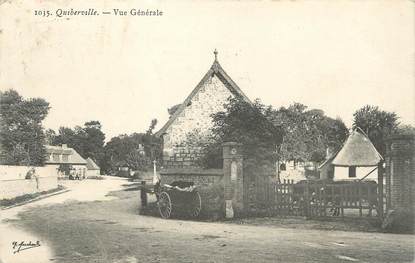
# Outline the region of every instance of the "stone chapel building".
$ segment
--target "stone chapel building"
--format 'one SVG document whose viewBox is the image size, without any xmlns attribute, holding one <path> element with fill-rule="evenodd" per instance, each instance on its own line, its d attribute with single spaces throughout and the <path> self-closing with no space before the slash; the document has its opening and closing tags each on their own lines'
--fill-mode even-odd
<svg viewBox="0 0 415 263">
<path fill-rule="evenodd" d="M 245 95 L 235 82 L 230 78 L 218 62 L 217 56 L 218 52 L 214 50 L 215 59 L 211 67 L 198 84 L 184 101 L 173 114 L 167 122 L 155 135 L 163 138 L 163 168 L 193 168 L 198 166 L 194 162 L 201 156 L 201 147 L 189 142 L 189 136 L 197 137 L 196 141 L 204 139 L 208 134 L 213 125 L 211 114 L 224 110 L 224 105 L 227 101 L 229 97 L 239 97 L 249 102 L 249 98 Z"/>
</svg>

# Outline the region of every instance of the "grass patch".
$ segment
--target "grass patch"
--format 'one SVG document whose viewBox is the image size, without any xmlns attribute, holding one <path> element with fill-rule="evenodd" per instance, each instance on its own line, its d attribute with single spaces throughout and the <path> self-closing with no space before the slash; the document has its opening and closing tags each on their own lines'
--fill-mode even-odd
<svg viewBox="0 0 415 263">
<path fill-rule="evenodd" d="M 382 232 L 381 229 L 380 220 L 376 219 L 369 219 L 347 218 L 327 218 L 316 220 L 312 220 L 294 216 L 292 217 L 270 217 L 252 218 L 234 219 L 226 222 L 228 223 L 248 225 L 261 226 L 265 226 L 283 228 L 288 228 L 314 230 L 324 230 L 341 231 L 364 232 Z"/>
<path fill-rule="evenodd" d="M 21 203 L 40 197 L 40 196 L 49 194 L 57 192 L 62 190 L 66 188 L 58 184 L 58 187 L 50 190 L 39 192 L 31 194 L 27 194 L 10 199 L 4 199 L 0 200 L 0 207 L 6 207 Z"/>
</svg>

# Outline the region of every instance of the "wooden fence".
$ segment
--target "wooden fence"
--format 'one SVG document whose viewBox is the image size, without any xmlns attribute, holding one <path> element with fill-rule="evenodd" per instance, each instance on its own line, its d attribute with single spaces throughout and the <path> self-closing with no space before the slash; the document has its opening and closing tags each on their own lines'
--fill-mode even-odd
<svg viewBox="0 0 415 263">
<path fill-rule="evenodd" d="M 377 183 L 372 181 L 350 182 L 306 181 L 294 184 L 294 182 L 286 179 L 282 182 L 273 182 L 269 177 L 263 176 L 258 176 L 245 184 L 246 198 L 244 199 L 246 211 L 248 215 L 253 216 L 266 215 L 270 216 L 277 215 L 291 215 L 313 217 L 329 217 L 327 216 L 342 217 L 346 216 L 351 217 L 373 216 L 374 214 L 379 215 L 378 208 L 378 188 Z"/>
</svg>

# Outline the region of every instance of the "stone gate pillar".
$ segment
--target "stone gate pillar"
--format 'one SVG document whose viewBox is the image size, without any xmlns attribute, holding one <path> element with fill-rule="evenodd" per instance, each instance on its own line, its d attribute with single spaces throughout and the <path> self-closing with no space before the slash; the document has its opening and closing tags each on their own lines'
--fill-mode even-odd
<svg viewBox="0 0 415 263">
<path fill-rule="evenodd" d="M 224 192 L 225 202 L 225 212 L 226 218 L 232 218 L 236 215 L 237 216 L 243 213 L 244 209 L 243 202 L 243 165 L 242 144 L 234 142 L 227 142 L 223 144 L 223 168 L 224 178 L 223 176 L 225 193 Z"/>
<path fill-rule="evenodd" d="M 412 211 L 412 214 L 415 210 L 415 206 L 414 202 L 415 196 L 415 137 L 410 135 L 396 135 L 388 138 L 386 145 L 386 190 L 387 210 L 402 209 Z"/>
</svg>

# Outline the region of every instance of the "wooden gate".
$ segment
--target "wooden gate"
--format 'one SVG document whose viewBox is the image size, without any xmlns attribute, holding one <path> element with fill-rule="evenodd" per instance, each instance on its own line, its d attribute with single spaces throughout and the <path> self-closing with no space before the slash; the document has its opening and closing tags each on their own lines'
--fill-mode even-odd
<svg viewBox="0 0 415 263">
<path fill-rule="evenodd" d="M 253 216 L 270 215 L 273 213 L 272 208 L 274 204 L 272 201 L 272 197 L 274 192 L 272 187 L 277 183 L 273 181 L 270 176 L 264 175 L 258 175 L 256 176 L 248 176 L 244 177 L 244 203 L 245 213 L 249 216 Z"/>
<path fill-rule="evenodd" d="M 281 182 L 273 181 L 270 176 L 256 176 L 250 178 L 244 182 L 244 203 L 247 216 L 280 216 L 334 217 L 357 217 L 379 215 L 378 196 L 378 186 L 376 182 L 372 181 L 341 182 L 325 181 L 303 181 L 298 183 L 288 180 Z"/>
</svg>

